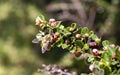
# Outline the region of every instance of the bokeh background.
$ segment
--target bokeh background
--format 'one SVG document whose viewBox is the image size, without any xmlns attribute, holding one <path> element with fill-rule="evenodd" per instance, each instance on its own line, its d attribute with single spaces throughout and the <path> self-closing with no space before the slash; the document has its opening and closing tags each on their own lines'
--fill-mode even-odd
<svg viewBox="0 0 120 75">
<path fill-rule="evenodd" d="M 50 52 L 46 52 L 45 54 L 41 54 L 41 49 L 39 45 L 40 44 L 32 44 L 32 42 L 31 42 L 35 37 L 35 36 L 38 31 L 37 25 L 36 27 L 35 24 L 35 18 L 40 15 L 42 14 L 47 18 L 45 19 L 49 20 L 49 18 L 55 18 L 56 20 L 60 20 L 65 21 L 62 23 L 66 26 L 69 25 L 73 22 L 77 23 L 79 27 L 83 27 L 85 26 L 92 30 L 94 30 L 97 35 L 102 37 L 103 39 L 107 39 L 113 43 L 120 45 L 120 17 L 120 0 L 0 0 L 0 75 L 44 75 L 43 73 L 39 73 L 38 74 L 37 69 L 41 67 L 42 64 L 58 64 L 64 68 L 69 69 L 69 71 L 74 71 L 78 72 L 78 74 L 82 72 L 89 72 L 88 67 L 87 69 L 88 64 L 86 64 L 84 60 L 80 60 L 74 57 L 76 56 L 73 55 L 68 53 L 68 52 L 69 51 L 56 48 L 51 50 Z"/>
</svg>

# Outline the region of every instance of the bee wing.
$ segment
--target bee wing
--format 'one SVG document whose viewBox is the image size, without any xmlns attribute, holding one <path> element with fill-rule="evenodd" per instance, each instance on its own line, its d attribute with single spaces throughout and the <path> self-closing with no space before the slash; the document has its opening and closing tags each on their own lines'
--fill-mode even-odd
<svg viewBox="0 0 120 75">
<path fill-rule="evenodd" d="M 41 50 L 42 52 L 43 55 L 46 51 L 46 50 L 43 46 Z"/>
<path fill-rule="evenodd" d="M 32 43 L 39 43 L 40 40 L 36 38 L 32 40 Z"/>
</svg>

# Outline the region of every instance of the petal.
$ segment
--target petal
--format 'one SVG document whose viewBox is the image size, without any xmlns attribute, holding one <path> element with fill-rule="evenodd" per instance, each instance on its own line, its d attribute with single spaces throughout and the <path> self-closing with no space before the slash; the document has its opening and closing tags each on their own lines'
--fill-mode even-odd
<svg viewBox="0 0 120 75">
<path fill-rule="evenodd" d="M 36 22 L 37 22 L 41 20 L 39 16 L 36 18 Z"/>
<path fill-rule="evenodd" d="M 49 18 L 49 23 L 51 23 L 55 22 L 55 19 L 51 18 L 50 20 Z"/>
</svg>

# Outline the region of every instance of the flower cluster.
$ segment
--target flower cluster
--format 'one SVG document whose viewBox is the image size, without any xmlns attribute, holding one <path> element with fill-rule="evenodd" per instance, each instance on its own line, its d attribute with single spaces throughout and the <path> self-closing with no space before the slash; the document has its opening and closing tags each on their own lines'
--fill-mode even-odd
<svg viewBox="0 0 120 75">
<path fill-rule="evenodd" d="M 45 52 L 50 50 L 52 46 L 53 47 L 56 46 L 65 49 L 69 50 L 70 52 L 76 56 L 80 56 L 81 54 L 88 53 L 88 59 L 87 61 L 91 63 L 90 68 L 90 69 L 93 73 L 94 70 L 92 70 L 94 67 L 94 69 L 98 69 L 99 71 L 104 70 L 102 71 L 105 75 L 112 74 L 120 74 L 120 47 L 116 45 L 112 44 L 110 44 L 107 40 L 101 41 L 101 37 L 100 39 L 93 31 L 91 31 L 87 28 L 86 27 L 82 28 L 78 28 L 75 23 L 72 23 L 71 26 L 65 27 L 61 24 L 61 21 L 57 21 L 54 19 L 49 19 L 49 21 L 46 21 L 44 17 L 45 16 L 41 16 L 36 18 L 36 26 L 37 24 L 40 28 L 39 32 L 36 36 L 36 38 L 31 42 L 36 43 L 40 43 L 40 44 L 42 47 L 41 51 L 43 52 L 41 53 L 45 53 Z M 92 69 L 91 70 L 91 65 L 92 65 Z"/>
<path fill-rule="evenodd" d="M 71 73 L 69 72 L 65 69 L 63 70 L 57 65 L 51 66 L 53 65 L 47 65 L 43 64 L 41 69 L 38 69 L 38 72 L 48 72 L 49 74 L 60 75 L 77 75 L 76 72 Z"/>
</svg>

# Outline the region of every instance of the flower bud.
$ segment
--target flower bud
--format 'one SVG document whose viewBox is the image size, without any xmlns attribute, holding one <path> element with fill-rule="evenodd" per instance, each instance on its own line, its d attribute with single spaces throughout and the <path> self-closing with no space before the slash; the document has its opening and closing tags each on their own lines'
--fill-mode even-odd
<svg viewBox="0 0 120 75">
<path fill-rule="evenodd" d="M 113 48 L 115 48 L 115 44 L 113 44 L 109 45 Z"/>
<path fill-rule="evenodd" d="M 56 24 L 56 22 L 54 22 L 50 24 L 52 25 L 50 26 L 54 27 Z"/>
<path fill-rule="evenodd" d="M 77 57 L 79 57 L 81 54 L 81 52 L 78 52 L 76 49 L 73 54 Z"/>
<path fill-rule="evenodd" d="M 90 48 L 97 48 L 98 46 L 99 45 L 95 42 L 89 42 L 88 44 Z"/>
<path fill-rule="evenodd" d="M 59 32 L 55 32 L 55 35 L 58 36 L 61 34 Z"/>
<path fill-rule="evenodd" d="M 89 34 L 87 33 L 83 35 L 85 36 L 83 37 L 88 38 L 89 36 Z"/>
<path fill-rule="evenodd" d="M 53 28 L 56 24 L 56 23 L 55 19 L 51 18 L 50 20 L 49 18 L 49 23 Z"/>
<path fill-rule="evenodd" d="M 74 31 L 74 28 L 70 28 L 69 30 L 70 32 Z"/>
<path fill-rule="evenodd" d="M 104 51 L 107 51 L 108 49 L 105 45 L 103 48 Z"/>
<path fill-rule="evenodd" d="M 61 24 L 60 29 L 64 29 L 64 26 L 62 25 Z"/>
<path fill-rule="evenodd" d="M 76 34 L 75 37 L 78 39 L 80 39 L 81 34 L 80 36 L 80 34 Z"/>
<path fill-rule="evenodd" d="M 57 38 L 57 36 L 55 34 L 53 37 L 53 41 L 56 42 Z"/>
<path fill-rule="evenodd" d="M 112 58 L 116 58 L 117 57 L 115 52 L 112 53 Z"/>
<path fill-rule="evenodd" d="M 93 49 L 92 51 L 92 55 L 93 54 L 97 56 L 99 54 L 98 49 Z"/>
<path fill-rule="evenodd" d="M 69 40 L 65 40 L 66 45 L 67 44 L 70 44 L 70 41 Z"/>
<path fill-rule="evenodd" d="M 51 18 L 50 20 L 49 18 L 49 22 L 50 24 L 56 22 L 55 19 Z"/>
<path fill-rule="evenodd" d="M 101 41 L 101 39 L 95 39 L 95 41 L 99 44 Z"/>
</svg>

